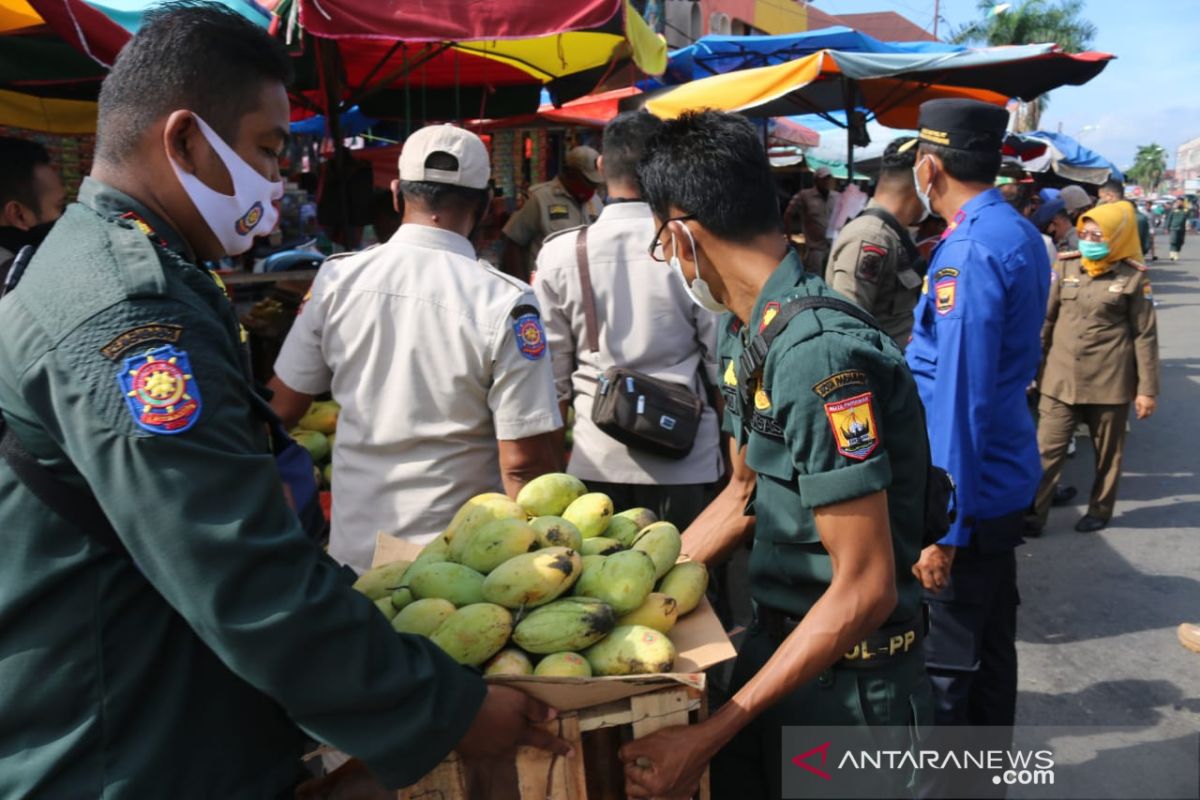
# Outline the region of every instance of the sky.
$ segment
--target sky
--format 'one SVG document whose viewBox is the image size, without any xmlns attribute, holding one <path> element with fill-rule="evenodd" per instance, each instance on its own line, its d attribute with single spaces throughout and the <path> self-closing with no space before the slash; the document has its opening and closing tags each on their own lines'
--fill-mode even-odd
<svg viewBox="0 0 1200 800">
<path fill-rule="evenodd" d="M 1168 165 L 1173 168 L 1177 146 L 1200 135 L 1200 0 L 1087 0 L 1084 12 L 1098 29 L 1092 48 L 1118 56 L 1103 72 L 1083 87 L 1066 86 L 1052 93 L 1040 127 L 1049 131 L 1061 130 L 1124 169 L 1132 164 L 1138 145 L 1156 143 L 1168 149 Z M 932 29 L 935 0 L 812 0 L 812 6 L 831 14 L 892 10 L 927 29 Z M 941 0 L 940 36 L 978 18 L 977 0 Z M 822 131 L 822 151 L 827 137 L 835 132 Z"/>
</svg>

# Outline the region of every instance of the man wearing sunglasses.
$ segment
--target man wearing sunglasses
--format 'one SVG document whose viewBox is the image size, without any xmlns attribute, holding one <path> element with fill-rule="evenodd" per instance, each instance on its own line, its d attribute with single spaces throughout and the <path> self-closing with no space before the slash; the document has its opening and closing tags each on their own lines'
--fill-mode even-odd
<svg viewBox="0 0 1200 800">
<path fill-rule="evenodd" d="M 895 342 L 805 268 L 784 237 L 767 158 L 756 129 L 741 116 L 705 111 L 670 120 L 648 146 L 638 172 L 643 192 L 659 225 L 652 254 L 667 261 L 702 307 L 727 312 L 718 325 L 721 382 L 726 401 L 724 428 L 733 438 L 734 475 L 729 485 L 684 533 L 684 551 L 695 560 L 715 567 L 753 534 L 749 573 L 755 618 L 735 664 L 732 699 L 707 721 L 685 728 L 669 728 L 626 745 L 621 752 L 630 797 L 688 797 L 713 758 L 713 797 L 772 798 L 784 796 L 780 763 L 784 725 L 895 726 L 875 728 L 893 750 L 910 749 L 909 725 L 924 724 L 929 696 L 921 645 L 920 588 L 911 570 L 922 540 L 928 459 L 916 385 Z M 900 774 L 866 776 L 861 796 L 892 796 L 905 790 Z M 850 311 L 827 307 L 797 309 L 792 300 L 843 303 Z M 760 352 L 761 335 L 778 315 L 777 336 Z M 747 370 L 742 354 L 762 352 L 759 367 Z M 891 701 L 862 703 L 859 698 L 884 698 Z"/>
</svg>

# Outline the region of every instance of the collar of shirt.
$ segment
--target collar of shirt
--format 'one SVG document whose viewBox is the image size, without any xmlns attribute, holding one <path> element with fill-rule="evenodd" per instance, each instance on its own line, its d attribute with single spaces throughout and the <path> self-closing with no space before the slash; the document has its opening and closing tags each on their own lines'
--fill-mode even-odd
<svg viewBox="0 0 1200 800">
<path fill-rule="evenodd" d="M 78 201 L 104 216 L 116 219 L 131 213 L 143 222 L 150 228 L 152 237 L 157 237 L 170 249 L 180 254 L 190 262 L 195 262 L 194 255 L 185 240 L 173 227 L 138 201 L 119 190 L 91 177 L 85 177 L 79 190 Z"/>
<path fill-rule="evenodd" d="M 385 246 L 390 246 L 394 243 L 402 243 L 434 250 L 447 251 L 472 260 L 477 260 L 476 250 L 468 239 L 455 232 L 440 228 L 412 223 L 407 223 L 400 226 Z"/>
<path fill-rule="evenodd" d="M 652 212 L 648 204 L 644 201 L 625 201 L 607 204 L 602 210 L 596 222 L 616 220 L 645 219 L 652 218 Z"/>
<path fill-rule="evenodd" d="M 795 249 L 789 249 L 788 253 L 780 263 L 765 284 L 756 302 L 751 315 L 750 324 L 744 327 L 743 331 L 758 332 L 765 307 L 771 299 L 781 297 L 794 287 L 803 281 L 805 273 L 803 265 Z"/>
</svg>

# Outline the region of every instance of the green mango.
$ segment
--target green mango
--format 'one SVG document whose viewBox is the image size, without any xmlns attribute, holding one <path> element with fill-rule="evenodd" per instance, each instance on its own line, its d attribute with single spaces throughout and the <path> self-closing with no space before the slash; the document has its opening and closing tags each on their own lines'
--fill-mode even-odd
<svg viewBox="0 0 1200 800">
<path fill-rule="evenodd" d="M 536 532 L 539 547 L 563 546 L 578 551 L 582 545 L 583 539 L 579 529 L 572 523 L 560 517 L 554 516 L 543 516 L 533 519 L 530 524 Z"/>
<path fill-rule="evenodd" d="M 601 535 L 608 527 L 613 514 L 613 504 L 610 498 L 602 493 L 589 493 L 577 498 L 562 512 L 561 516 L 574 524 L 580 531 L 584 539 L 590 538 Z"/>
<path fill-rule="evenodd" d="M 501 519 L 492 521 L 471 532 L 462 531 L 451 543 L 451 553 L 459 552 L 458 562 L 486 575 L 509 559 L 537 548 L 537 531 L 523 520 Z M 458 549 L 459 541 L 466 543 Z"/>
<path fill-rule="evenodd" d="M 577 653 L 573 652 L 558 652 L 547 655 L 539 661 L 532 674 L 545 677 L 592 677 L 591 667 L 587 660 Z"/>
<path fill-rule="evenodd" d="M 648 627 L 637 625 L 615 627 L 609 635 L 582 653 L 591 666 L 594 676 L 605 676 L 667 673 L 672 670 L 676 656 L 676 648 L 667 635 Z"/>
<path fill-rule="evenodd" d="M 611 608 L 603 602 L 589 598 L 570 597 L 558 600 L 537 609 L 524 616 L 513 631 L 513 642 L 524 650 L 537 654 L 547 654 L 567 650 L 576 651 L 594 643 L 611 631 L 614 624 L 614 616 Z"/>
<path fill-rule="evenodd" d="M 434 631 L 429 638 L 449 655 L 461 664 L 478 667 L 501 650 L 513 632 L 513 615 L 506 609 L 493 603 L 476 603 L 462 607 Z"/>
<path fill-rule="evenodd" d="M 661 580 L 657 591 L 676 599 L 678 616 L 682 617 L 696 608 L 705 594 L 708 581 L 708 571 L 704 564 L 691 561 L 685 561 L 676 564 Z"/>
<path fill-rule="evenodd" d="M 503 649 L 485 663 L 484 668 L 484 676 L 512 675 L 525 676 L 533 674 L 534 670 L 533 664 L 528 654 L 516 647 L 509 647 Z"/>
<path fill-rule="evenodd" d="M 595 579 L 590 579 L 579 595 L 593 597 L 609 604 L 617 615 L 631 613 L 642 605 L 654 587 L 654 564 L 646 553 L 635 550 L 627 550 L 605 557 L 605 561 L 600 565 Z"/>
<path fill-rule="evenodd" d="M 404 578 L 412 563 L 404 560 L 401 560 L 370 569 L 365 572 L 357 578 L 351 587 L 373 600 L 377 600 L 384 597 L 389 597 L 397 587 L 404 585 Z"/>
<path fill-rule="evenodd" d="M 420 599 L 437 598 L 444 599 L 459 607 L 481 602 L 483 598 L 482 590 L 485 577 L 480 573 L 466 566 L 449 562 L 438 562 L 416 565 L 406 577 L 408 585 L 414 596 Z"/>
<path fill-rule="evenodd" d="M 516 501 L 531 517 L 552 516 L 561 516 L 569 505 L 587 492 L 586 486 L 577 478 L 565 473 L 551 473 L 535 478 L 524 486 L 517 495 Z"/>
<path fill-rule="evenodd" d="M 374 602 L 376 606 L 384 615 L 390 622 L 397 613 L 397 609 L 392 604 L 390 596 L 375 600 Z"/>
<path fill-rule="evenodd" d="M 584 540 L 580 550 L 581 554 L 585 556 L 590 555 L 610 555 L 625 549 L 618 540 L 602 537 L 594 537 Z"/>
<path fill-rule="evenodd" d="M 455 613 L 455 606 L 448 601 L 440 598 L 429 598 L 414 601 L 396 614 L 392 620 L 392 626 L 398 632 L 428 636 Z"/>
<path fill-rule="evenodd" d="M 485 600 L 512 609 L 542 605 L 550 602 L 569 590 L 579 577 L 581 566 L 581 559 L 577 552 L 563 547 L 551 547 L 511 558 L 492 571 L 483 582 L 482 593 Z"/>
<path fill-rule="evenodd" d="M 669 522 L 660 522 L 653 524 L 642 530 L 634 541 L 631 549 L 644 552 L 651 558 L 655 566 L 655 580 L 662 578 L 676 563 L 680 555 L 682 543 L 680 534 L 677 528 Z"/>
</svg>

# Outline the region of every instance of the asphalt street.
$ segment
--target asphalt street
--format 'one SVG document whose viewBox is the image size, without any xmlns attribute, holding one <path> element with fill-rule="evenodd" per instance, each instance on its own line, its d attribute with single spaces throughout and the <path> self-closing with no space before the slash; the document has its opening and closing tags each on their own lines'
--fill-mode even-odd
<svg viewBox="0 0 1200 800">
<path fill-rule="evenodd" d="M 1157 413 L 1147 421 L 1131 420 L 1116 514 L 1111 525 L 1101 533 L 1079 534 L 1072 527 L 1084 512 L 1093 474 L 1093 452 L 1085 436 L 1078 439 L 1078 453 L 1068 464 L 1062 481 L 1079 488 L 1078 505 L 1053 510 L 1044 535 L 1017 550 L 1021 600 L 1018 627 L 1020 672 L 1019 725 L 1085 726 L 1079 734 L 1058 738 L 1058 786 L 1073 796 L 1140 798 L 1197 797 L 1200 764 L 1200 655 L 1184 649 L 1176 639 L 1179 622 L 1200 620 L 1200 316 L 1200 236 L 1189 236 L 1178 264 L 1166 261 L 1167 239 L 1160 234 L 1156 246 L 1160 259 L 1148 264 L 1156 299 L 1161 361 L 1161 392 Z M 1048 796 L 1046 792 L 1011 791 L 1009 797 Z M 1129 726 L 1118 732 L 1086 731 L 1105 725 Z"/>
</svg>

